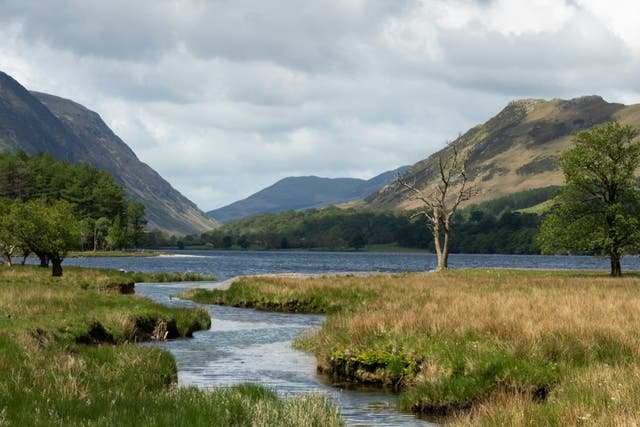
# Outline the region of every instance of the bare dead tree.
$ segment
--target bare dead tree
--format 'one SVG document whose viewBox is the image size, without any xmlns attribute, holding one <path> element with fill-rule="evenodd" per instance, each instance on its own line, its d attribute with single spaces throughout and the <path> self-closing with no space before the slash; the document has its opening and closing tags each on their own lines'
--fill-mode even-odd
<svg viewBox="0 0 640 427">
<path fill-rule="evenodd" d="M 466 171 L 467 154 L 461 152 L 459 145 L 452 144 L 450 153 L 447 157 L 439 156 L 437 166 L 439 175 L 435 183 L 422 189 L 418 188 L 415 183 L 410 183 L 400 174 L 395 175 L 397 182 L 411 193 L 410 198 L 419 201 L 422 206 L 412 217 L 424 216 L 427 220 L 427 224 L 434 238 L 435 247 L 438 263 L 436 271 L 446 270 L 448 266 L 449 247 L 451 239 L 452 219 L 456 211 L 461 203 L 470 199 L 480 193 L 476 185 L 470 185 Z"/>
</svg>

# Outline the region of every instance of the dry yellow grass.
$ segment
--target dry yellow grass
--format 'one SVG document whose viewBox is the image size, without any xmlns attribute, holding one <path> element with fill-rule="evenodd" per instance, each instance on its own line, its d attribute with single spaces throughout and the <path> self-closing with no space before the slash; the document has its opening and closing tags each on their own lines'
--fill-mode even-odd
<svg viewBox="0 0 640 427">
<path fill-rule="evenodd" d="M 320 285 L 331 288 L 356 286 L 379 294 L 381 298 L 367 302 L 366 309 L 353 315 L 344 316 L 343 321 L 355 343 L 365 340 L 372 333 L 392 333 L 396 335 L 432 334 L 446 332 L 458 335 L 473 331 L 521 345 L 534 345 L 541 337 L 558 336 L 569 336 L 575 339 L 591 340 L 595 338 L 613 339 L 638 353 L 640 334 L 640 279 L 633 277 L 619 280 L 592 276 L 553 276 L 531 273 L 524 275 L 511 272 L 494 271 L 486 274 L 471 272 L 459 272 L 448 274 L 407 275 L 402 277 L 378 276 L 373 279 L 352 278 L 348 279 L 336 278 L 294 283 L 285 279 L 262 288 L 266 292 L 282 291 L 285 282 L 285 295 L 291 295 L 292 286 L 313 294 Z"/>
<path fill-rule="evenodd" d="M 445 423 L 455 425 L 633 425 L 640 416 L 640 278 L 636 276 L 613 279 L 599 273 L 492 270 L 464 270 L 437 274 L 379 275 L 368 277 L 329 277 L 301 280 L 280 278 L 246 281 L 242 286 L 256 286 L 265 299 L 314 298 L 341 307 L 340 313 L 330 316 L 315 338 L 315 349 L 320 365 L 329 368 L 339 357 L 361 361 L 372 355 L 403 355 L 420 363 L 419 372 L 405 378 L 407 406 L 420 410 L 449 413 Z M 352 291 L 345 300 L 345 289 Z"/>
</svg>

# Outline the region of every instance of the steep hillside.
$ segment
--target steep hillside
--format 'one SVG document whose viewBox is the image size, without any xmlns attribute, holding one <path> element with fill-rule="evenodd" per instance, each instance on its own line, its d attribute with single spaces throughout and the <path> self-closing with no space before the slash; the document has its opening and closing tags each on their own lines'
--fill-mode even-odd
<svg viewBox="0 0 640 427">
<path fill-rule="evenodd" d="M 198 233 L 215 227 L 216 223 L 199 210 L 196 206 L 176 190 L 156 172 L 138 159 L 131 149 L 116 135 L 111 131 L 98 114 L 72 101 L 43 93 L 29 92 L 11 77 L 0 72 L 0 150 L 23 150 L 29 154 L 34 154 L 40 151 L 50 153 L 57 158 L 65 158 L 72 162 L 85 162 L 110 173 L 123 185 L 132 199 L 145 203 L 150 229 L 159 229 L 174 234 Z"/>
<path fill-rule="evenodd" d="M 285 178 L 245 199 L 233 203 L 227 206 L 208 212 L 210 216 L 219 221 L 225 223 L 260 214 L 281 212 L 288 210 L 302 210 L 312 208 L 317 208 L 354 201 L 367 196 L 393 181 L 396 171 L 389 171 L 368 180 L 349 178 L 324 178 L 313 176 Z M 406 171 L 406 167 L 397 169 L 401 172 Z"/>
<path fill-rule="evenodd" d="M 586 96 L 569 100 L 556 99 L 548 101 L 531 99 L 512 101 L 498 114 L 483 124 L 472 128 L 453 142 L 463 146 L 468 152 L 468 174 L 481 190 L 481 194 L 471 202 L 475 203 L 526 190 L 563 184 L 563 177 L 557 162 L 558 156 L 569 148 L 574 133 L 614 119 L 640 129 L 640 104 L 628 106 L 608 102 L 597 96 Z M 393 183 L 363 200 L 358 206 L 382 209 L 401 209 L 417 207 L 416 202 L 409 200 L 407 192 Z M 451 147 L 446 147 L 439 152 L 413 165 L 405 175 L 408 181 L 424 187 L 435 181 L 438 156 L 447 156 Z"/>
</svg>

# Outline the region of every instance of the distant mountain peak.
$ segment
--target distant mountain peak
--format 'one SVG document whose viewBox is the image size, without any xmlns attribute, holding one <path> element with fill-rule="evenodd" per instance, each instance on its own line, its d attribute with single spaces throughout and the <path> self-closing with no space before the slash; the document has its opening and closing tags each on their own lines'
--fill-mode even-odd
<svg viewBox="0 0 640 427">
<path fill-rule="evenodd" d="M 513 100 L 508 103 L 507 108 L 512 107 L 510 108 L 524 109 L 524 111 L 528 113 L 534 110 L 537 105 L 547 102 L 543 99 L 525 98 L 527 99 L 521 99 Z"/>
<path fill-rule="evenodd" d="M 275 213 L 290 210 L 301 210 L 325 207 L 330 205 L 341 204 L 361 199 L 376 191 L 393 180 L 397 171 L 405 171 L 406 166 L 393 171 L 389 171 L 367 180 L 352 178 L 327 178 L 310 175 L 283 178 L 270 186 L 244 199 L 207 213 L 218 221 L 225 223 L 264 213 Z"/>
</svg>

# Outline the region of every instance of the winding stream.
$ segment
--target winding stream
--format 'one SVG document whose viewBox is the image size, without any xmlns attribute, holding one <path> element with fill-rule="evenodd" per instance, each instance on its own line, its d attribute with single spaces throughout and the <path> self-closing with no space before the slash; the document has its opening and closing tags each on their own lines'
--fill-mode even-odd
<svg viewBox="0 0 640 427">
<path fill-rule="evenodd" d="M 294 393 L 324 393 L 339 403 L 342 415 L 349 426 L 424 426 L 431 425 L 410 414 L 398 412 L 396 408 L 397 396 L 379 391 L 361 391 L 337 389 L 326 384 L 316 374 L 314 357 L 292 349 L 291 342 L 295 337 L 307 330 L 319 327 L 324 320 L 323 316 L 264 312 L 247 309 L 206 305 L 212 319 L 212 326 L 210 330 L 195 333 L 193 339 L 168 341 L 148 344 L 168 350 L 174 355 L 178 364 L 178 376 L 180 385 L 191 385 L 203 388 L 223 387 L 247 382 L 261 384 L 285 396 Z M 136 284 L 136 293 L 149 297 L 161 303 L 174 306 L 192 306 L 192 303 L 171 297 L 187 288 L 198 284 L 145 284 Z"/>
</svg>

